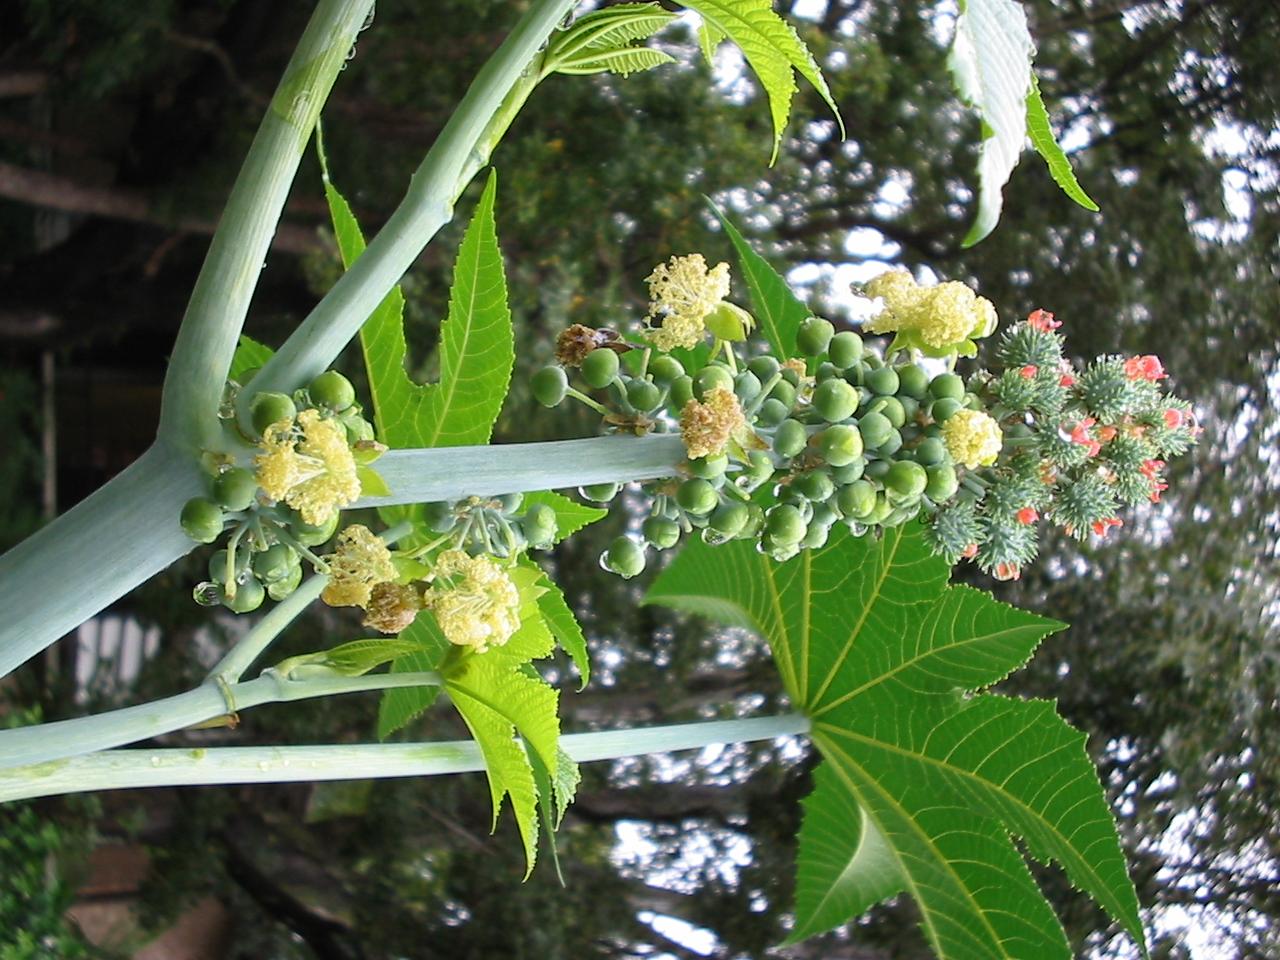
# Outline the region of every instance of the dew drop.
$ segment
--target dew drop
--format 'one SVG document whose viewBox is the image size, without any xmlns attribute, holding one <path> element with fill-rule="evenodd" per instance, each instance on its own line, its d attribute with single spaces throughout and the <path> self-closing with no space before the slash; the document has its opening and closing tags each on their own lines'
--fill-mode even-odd
<svg viewBox="0 0 1280 960">
<path fill-rule="evenodd" d="M 152 755 L 150 758 L 150 764 L 154 767 L 159 767 L 162 762 L 160 756 L 156 755 Z"/>
<path fill-rule="evenodd" d="M 218 605 L 222 599 L 222 588 L 218 583 L 211 581 L 205 581 L 197 585 L 193 590 L 193 598 L 197 604 L 208 607 Z"/>
</svg>

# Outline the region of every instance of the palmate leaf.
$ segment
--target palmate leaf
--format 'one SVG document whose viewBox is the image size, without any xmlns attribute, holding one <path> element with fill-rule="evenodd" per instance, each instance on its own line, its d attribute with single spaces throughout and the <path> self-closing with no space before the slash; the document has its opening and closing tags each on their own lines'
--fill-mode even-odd
<svg viewBox="0 0 1280 960">
<path fill-rule="evenodd" d="M 793 72 L 798 72 L 818 91 L 835 115 L 843 138 L 844 132 L 843 121 L 825 80 L 807 47 L 791 26 L 773 10 L 771 0 L 681 0 L 682 4 L 700 14 L 705 24 L 698 34 L 704 56 L 709 60 L 719 42 L 726 37 L 738 45 L 768 97 L 774 133 L 770 164 L 775 161 L 797 87 Z"/>
<path fill-rule="evenodd" d="M 750 627 L 768 639 L 789 696 L 812 720 L 812 739 L 825 759 L 808 799 L 799 844 L 795 940 L 841 925 L 885 897 L 906 890 L 920 905 L 925 934 L 944 959 L 1070 957 L 1068 942 L 1010 837 L 1022 837 L 1030 854 L 1043 862 L 1055 861 L 1141 944 L 1143 935 L 1134 894 L 1101 786 L 1084 750 L 1084 737 L 1055 715 L 1053 704 L 972 693 L 999 680 L 1026 661 L 1042 638 L 1062 625 L 1007 606 L 969 587 L 947 587 L 948 566 L 930 553 L 917 526 L 887 531 L 881 540 L 840 532 L 825 546 L 778 565 L 743 542 L 712 548 L 694 542 L 659 578 L 646 599 Z"/>
</svg>

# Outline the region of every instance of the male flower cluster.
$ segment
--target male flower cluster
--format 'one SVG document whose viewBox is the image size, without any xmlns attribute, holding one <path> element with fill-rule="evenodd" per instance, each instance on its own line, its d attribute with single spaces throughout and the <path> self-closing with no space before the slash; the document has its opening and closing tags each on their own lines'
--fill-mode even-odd
<svg viewBox="0 0 1280 960">
<path fill-rule="evenodd" d="M 259 444 L 260 453 L 254 458 L 256 480 L 264 494 L 270 499 L 284 502 L 298 511 L 306 523 L 316 525 L 327 523 L 340 509 L 356 501 L 361 491 L 355 463 L 344 427 L 333 418 L 324 418 L 316 409 L 306 409 L 297 414 L 296 419 L 281 420 L 267 427 Z"/>
<path fill-rule="evenodd" d="M 977 295 L 967 286 L 955 280 L 929 287 L 920 287 L 906 270 L 896 270 L 883 274 L 867 283 L 864 289 L 866 296 L 884 300 L 884 309 L 865 325 L 873 333 L 895 333 L 896 337 L 890 348 L 905 347 L 915 348 L 930 356 L 941 357 L 956 354 L 972 356 L 977 352 L 972 340 L 990 335 L 997 326 L 997 315 L 990 301 Z"/>
<path fill-rule="evenodd" d="M 681 411 L 680 430 L 689 458 L 693 459 L 719 455 L 725 452 L 731 441 L 736 440 L 740 442 L 748 428 L 739 400 L 732 390 L 719 386 L 709 392 L 704 403 L 691 398 Z"/>
<path fill-rule="evenodd" d="M 666 264 L 659 264 L 646 279 L 650 289 L 649 329 L 646 335 L 659 350 L 668 351 L 674 348 L 694 348 L 704 336 L 707 317 L 719 307 L 730 291 L 729 266 L 722 262 L 709 270 L 702 254 L 691 254 L 686 256 L 672 256 Z"/>
<path fill-rule="evenodd" d="M 358 524 L 346 527 L 339 536 L 335 552 L 328 560 L 329 581 L 321 595 L 324 602 L 331 606 L 357 606 L 363 608 L 369 604 L 371 593 L 375 585 L 396 579 L 396 572 L 389 550 L 384 541 L 366 527 Z"/>
<path fill-rule="evenodd" d="M 478 654 L 505 644 L 520 626 L 518 590 L 505 570 L 491 558 L 483 555 L 473 557 L 460 550 L 447 550 L 440 554 L 435 563 L 433 582 L 423 598 L 424 606 L 430 609 L 447 640 L 453 644 L 470 648 Z"/>
<path fill-rule="evenodd" d="M 1002 449 L 1003 434 L 997 422 L 985 412 L 964 409 L 956 412 L 943 424 L 942 437 L 947 449 L 954 461 L 971 469 L 994 464 Z"/>
</svg>

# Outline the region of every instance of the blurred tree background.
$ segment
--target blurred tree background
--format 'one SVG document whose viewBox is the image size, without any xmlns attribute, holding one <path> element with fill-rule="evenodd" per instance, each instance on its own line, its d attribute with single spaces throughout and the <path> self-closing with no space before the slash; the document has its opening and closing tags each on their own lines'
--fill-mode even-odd
<svg viewBox="0 0 1280 960">
<path fill-rule="evenodd" d="M 731 51 L 708 70 L 685 28 L 662 35 L 681 65 L 625 79 L 552 77 L 537 92 L 494 158 L 501 174 L 498 220 L 521 347 L 499 441 L 589 435 L 594 423 L 564 410 L 534 416 L 520 376 L 546 360 L 554 334 L 569 322 L 622 327 L 642 315 L 647 271 L 673 253 L 730 254 L 701 197 L 715 196 L 834 321 L 854 323 L 847 283 L 896 264 L 974 283 L 1009 320 L 1041 306 L 1057 313 L 1075 353 L 1158 353 L 1205 428 L 1198 451 L 1175 465 L 1169 493 L 1102 543 L 1053 542 L 1021 583 L 994 585 L 1000 597 L 1070 623 L 1006 688 L 1056 700 L 1088 739 L 1111 796 L 1159 957 L 1234 959 L 1280 955 L 1280 649 L 1277 645 L 1277 346 L 1280 341 L 1280 6 L 1261 0 L 1027 0 L 1043 93 L 1100 216 L 1072 206 L 1030 154 L 1014 174 L 996 234 L 971 250 L 958 246 L 971 216 L 978 124 L 955 101 L 944 63 L 956 4 L 897 0 L 798 0 L 784 4 L 824 66 L 850 132 L 842 143 L 816 95 L 802 94 L 778 165 L 768 169 L 768 114 Z M 479 775 L 370 784 L 195 789 L 101 796 L 96 804 L 56 801 L 0 810 L 4 856 L 58 862 L 60 879 L 81 871 L 87 836 L 146 849 L 138 943 L 205 897 L 225 906 L 224 957 L 374 958 L 765 957 L 901 960 L 928 956 L 908 900 L 796 948 L 772 949 L 785 933 L 793 839 L 813 759 L 799 742 L 592 765 L 559 839 L 566 888 L 545 868 L 525 884 L 510 823 L 488 838 L 488 796 Z M 245 0 L 19 1 L 0 39 L 0 378 L 0 547 L 11 544 L 126 465 L 150 441 L 167 351 L 221 204 L 310 5 Z M 525 4 L 482 0 L 382 1 L 339 80 L 324 119 L 333 174 L 371 233 L 386 217 L 461 93 Z M 775 674 L 759 641 L 635 605 L 642 586 L 603 575 L 595 558 L 623 521 L 615 515 L 548 558 L 590 636 L 597 677 L 581 695 L 561 663 L 568 732 L 780 710 Z M 234 626 L 207 619 L 188 599 L 207 559 L 198 552 L 111 610 L 152 638 L 135 670 L 93 659 L 82 634 L 22 670 L 2 689 L 10 704 L 57 718 L 174 692 L 198 681 Z M 336 276 L 315 160 L 306 159 L 262 281 L 247 332 L 277 344 Z M 377 702 L 362 697 L 255 709 L 237 729 L 176 733 L 168 743 L 305 743 L 369 739 Z M 414 354 L 426 375 L 460 227 L 433 242 L 406 280 Z M 1081 956 L 1136 955 L 1055 870 L 1040 873 Z M 280 656 L 355 636 L 355 624 L 325 609 L 285 634 Z M 6 921 L 0 957 L 72 956 L 56 935 L 22 939 Z M 436 740 L 466 735 L 444 706 L 407 732 Z M 0 903 L 23 902 L 36 871 L 0 872 Z M 27 840 L 35 822 L 58 827 L 66 839 Z"/>
</svg>

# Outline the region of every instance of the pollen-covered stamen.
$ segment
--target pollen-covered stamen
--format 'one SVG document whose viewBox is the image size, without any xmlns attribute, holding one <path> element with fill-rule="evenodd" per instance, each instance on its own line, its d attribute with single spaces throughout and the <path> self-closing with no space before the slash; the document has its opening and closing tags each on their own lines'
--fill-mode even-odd
<svg viewBox="0 0 1280 960">
<path fill-rule="evenodd" d="M 335 552 L 328 561 L 330 579 L 321 595 L 322 601 L 331 606 L 368 606 L 373 587 L 379 583 L 395 580 L 396 574 L 389 549 L 379 537 L 363 525 L 350 525 L 339 536 Z"/>
<path fill-rule="evenodd" d="M 723 454 L 733 438 L 742 434 L 747 428 L 746 420 L 737 397 L 730 389 L 719 387 L 708 393 L 705 403 L 691 398 L 681 412 L 680 422 L 681 436 L 685 444 L 688 457 L 694 459 Z"/>
<path fill-rule="evenodd" d="M 650 292 L 650 307 L 647 319 L 650 324 L 658 323 L 646 333 L 658 349 L 667 351 L 677 347 L 694 348 L 704 335 L 706 317 L 716 309 L 730 292 L 729 266 L 722 262 L 708 270 L 704 256 L 695 253 L 685 256 L 672 256 L 666 264 L 659 264 L 646 279 Z"/>
<path fill-rule="evenodd" d="M 358 499 L 361 490 L 355 463 L 344 429 L 336 420 L 323 418 L 317 410 L 309 409 L 298 414 L 296 421 L 283 420 L 269 426 L 259 444 L 261 452 L 254 459 L 256 480 L 269 499 L 285 502 L 300 512 L 305 523 L 317 525 L 328 522 L 335 512 Z"/>
<path fill-rule="evenodd" d="M 519 611 L 520 599 L 518 591 L 507 572 L 487 556 L 472 557 L 460 550 L 450 550 L 441 554 L 436 562 L 433 583 L 423 599 L 423 605 L 433 613 L 446 639 L 455 645 L 471 647 L 477 653 L 505 644 L 520 625 Z"/>
<path fill-rule="evenodd" d="M 980 411 L 962 409 L 953 414 L 944 424 L 942 435 L 944 443 L 953 460 L 971 469 L 994 464 L 1001 450 L 1003 439 L 1002 431 L 996 421 L 989 415 Z"/>
</svg>

